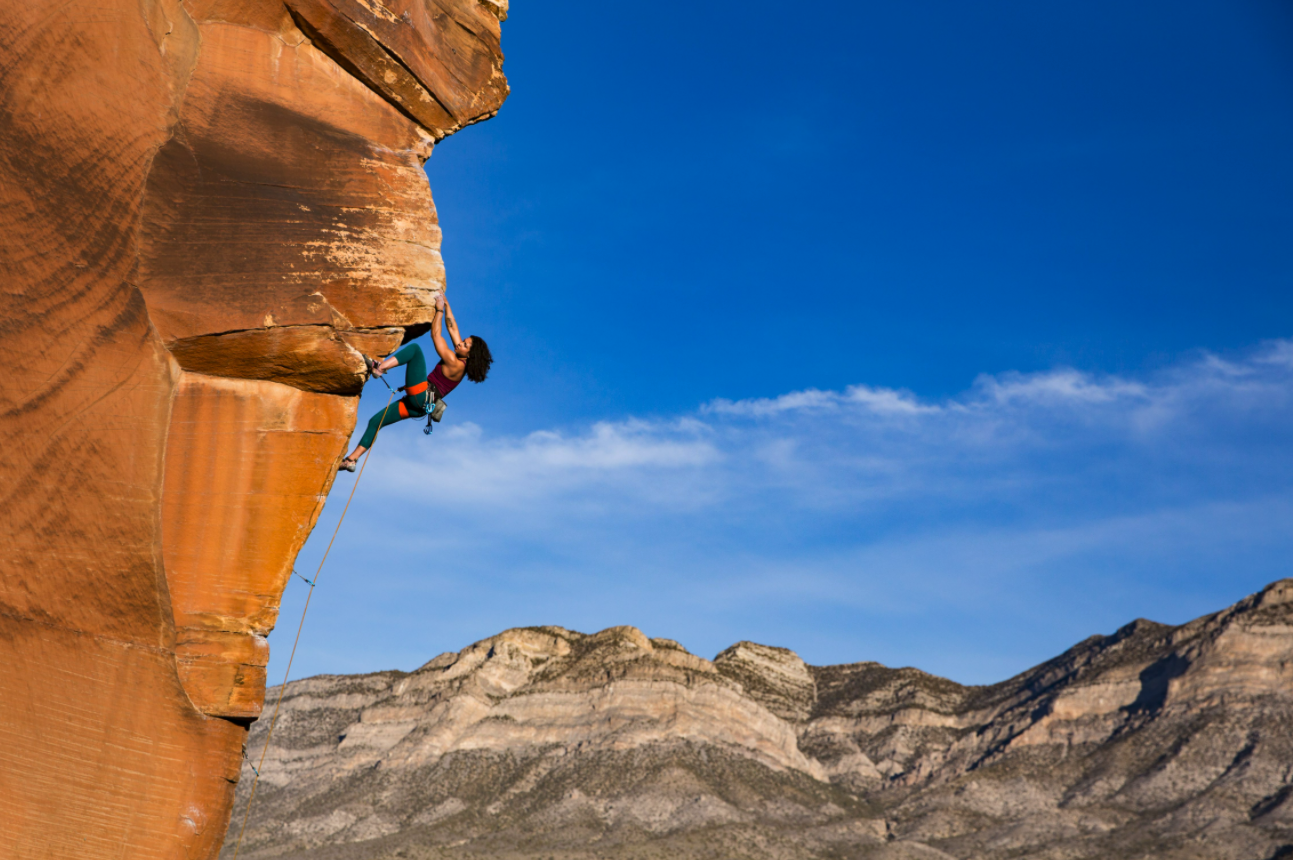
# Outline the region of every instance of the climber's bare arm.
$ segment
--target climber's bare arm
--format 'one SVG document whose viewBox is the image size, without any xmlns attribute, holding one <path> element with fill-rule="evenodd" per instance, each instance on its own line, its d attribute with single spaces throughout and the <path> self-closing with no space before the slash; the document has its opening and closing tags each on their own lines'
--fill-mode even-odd
<svg viewBox="0 0 1293 860">
<path fill-rule="evenodd" d="M 430 334 L 437 354 L 445 366 L 446 370 L 456 373 L 462 369 L 464 364 L 457 356 L 453 347 L 446 343 L 442 329 L 443 311 L 440 305 L 443 300 L 438 300 L 436 310 L 433 317 L 431 330 Z"/>
<path fill-rule="evenodd" d="M 445 298 L 441 296 L 438 305 L 442 302 L 446 320 L 446 326 L 455 349 L 463 342 L 451 307 Z"/>
</svg>

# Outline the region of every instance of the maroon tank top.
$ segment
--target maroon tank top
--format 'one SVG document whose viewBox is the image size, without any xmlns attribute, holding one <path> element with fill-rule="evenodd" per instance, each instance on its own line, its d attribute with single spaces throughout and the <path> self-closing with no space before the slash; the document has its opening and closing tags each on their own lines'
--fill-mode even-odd
<svg viewBox="0 0 1293 860">
<path fill-rule="evenodd" d="M 435 367 L 427 378 L 429 383 L 435 388 L 442 399 L 445 396 L 455 388 L 461 380 L 454 381 L 447 378 L 442 369 L 444 363 L 440 362 Z"/>
</svg>

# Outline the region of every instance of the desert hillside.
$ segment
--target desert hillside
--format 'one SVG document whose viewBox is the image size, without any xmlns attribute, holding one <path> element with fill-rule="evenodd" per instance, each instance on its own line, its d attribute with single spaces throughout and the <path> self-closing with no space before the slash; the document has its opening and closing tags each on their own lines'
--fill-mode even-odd
<svg viewBox="0 0 1293 860">
<path fill-rule="evenodd" d="M 317 677 L 290 683 L 266 763 L 241 856 L 263 858 L 766 858 L 1178 858 L 1264 860 L 1293 852 L 1293 582 L 1285 579 L 1222 611 L 1176 627 L 1138 619 L 1109 636 L 1093 636 L 1052 660 L 996 685 L 970 688 L 911 668 L 892 669 L 873 662 L 809 667 L 793 651 L 742 641 L 706 661 L 673 642 L 620 626 L 590 636 L 556 627 L 514 629 L 434 659 L 415 671 Z M 224 856 L 230 858 L 251 780 L 245 767 Z M 264 719 L 252 729 L 248 750 L 259 756 L 268 724 Z"/>
</svg>

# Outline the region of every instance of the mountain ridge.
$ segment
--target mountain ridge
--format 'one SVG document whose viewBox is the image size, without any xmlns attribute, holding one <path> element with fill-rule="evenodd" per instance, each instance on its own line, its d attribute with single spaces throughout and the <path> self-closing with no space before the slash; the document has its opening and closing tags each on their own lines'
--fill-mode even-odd
<svg viewBox="0 0 1293 860">
<path fill-rule="evenodd" d="M 1293 843 L 1293 581 L 1286 578 L 1219 612 L 1176 626 L 1138 619 L 1107 636 L 1091 636 L 1054 658 L 996 684 L 969 687 L 910 667 L 892 668 L 873 662 L 811 667 L 788 649 L 740 641 L 708 660 L 630 626 L 584 634 L 558 627 L 515 628 L 434 658 L 414 671 L 306 678 L 288 684 L 281 723 L 268 752 L 244 853 L 248 857 L 695 857 L 1153 857 L 1267 860 Z M 254 751 L 264 742 L 263 724 L 250 733 Z"/>
</svg>

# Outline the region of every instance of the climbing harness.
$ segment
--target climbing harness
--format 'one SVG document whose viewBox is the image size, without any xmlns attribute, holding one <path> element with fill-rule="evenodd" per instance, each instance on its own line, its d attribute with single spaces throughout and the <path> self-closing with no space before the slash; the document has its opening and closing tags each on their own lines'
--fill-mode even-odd
<svg viewBox="0 0 1293 860">
<path fill-rule="evenodd" d="M 437 390 L 431 387 L 428 379 L 410 386 L 401 386 L 398 390 L 403 391 L 409 396 L 415 396 L 427 391 L 430 402 L 426 415 L 427 419 L 426 426 L 423 430 L 424 435 L 429 435 L 433 429 L 433 422 L 440 422 L 447 407 L 446 403 Z M 409 417 L 401 400 L 400 406 L 401 416 Z"/>
<path fill-rule="evenodd" d="M 255 774 L 235 849 L 233 860 L 237 860 L 245 832 L 260 776 L 280 711 L 292 665 L 316 583 L 338 535 L 365 469 L 367 461 L 371 455 L 371 449 L 364 454 L 362 463 L 333 534 L 320 561 L 313 581 L 308 579 L 293 569 L 293 573 L 308 583 L 310 587 L 304 606 L 275 707 L 269 725 L 267 736 L 259 761 L 259 766 L 251 764 L 244 745 L 243 755 Z M 394 395 L 393 389 L 384 408 L 389 408 Z M 380 425 L 374 436 L 374 443 L 381 430 Z"/>
<path fill-rule="evenodd" d="M 429 398 L 431 402 L 427 411 L 427 423 L 422 432 L 427 436 L 433 432 L 433 422 L 437 423 L 441 421 L 447 405 L 436 389 L 430 389 Z M 392 388 L 384 375 L 378 377 L 394 395 L 395 391 L 404 392 L 406 396 L 415 396 L 422 393 L 430 388 L 429 379 L 412 385 L 401 386 L 397 389 Z M 365 357 L 369 372 L 369 378 L 375 376 L 374 370 L 379 364 L 376 360 Z M 401 415 L 404 419 L 410 417 L 402 400 L 397 404 Z"/>
</svg>

